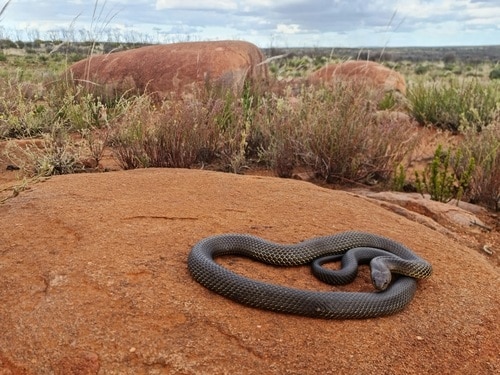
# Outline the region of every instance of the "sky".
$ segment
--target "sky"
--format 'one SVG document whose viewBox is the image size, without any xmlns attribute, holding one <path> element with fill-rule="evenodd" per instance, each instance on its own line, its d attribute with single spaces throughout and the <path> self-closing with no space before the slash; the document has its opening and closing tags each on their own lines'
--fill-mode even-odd
<svg viewBox="0 0 500 375">
<path fill-rule="evenodd" d="M 0 37 L 15 40 L 53 39 L 88 40 L 165 43 L 192 40 L 215 40 L 234 39 L 251 41 L 262 48 L 277 47 L 342 47 L 346 48 L 375 47 L 500 45 L 500 0 L 207 0 L 203 1 L 187 0 L 34 0 L 11 0 L 0 20 Z M 8 1 L 0 0 L 0 9 Z"/>
</svg>

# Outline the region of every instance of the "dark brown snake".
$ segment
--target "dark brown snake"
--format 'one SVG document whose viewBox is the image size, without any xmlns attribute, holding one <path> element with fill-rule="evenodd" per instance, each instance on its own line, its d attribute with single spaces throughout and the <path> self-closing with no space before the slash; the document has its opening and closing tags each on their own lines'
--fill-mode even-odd
<svg viewBox="0 0 500 375">
<path fill-rule="evenodd" d="M 209 289 L 235 301 L 258 308 L 280 312 L 322 318 L 350 319 L 369 318 L 392 314 L 402 310 L 412 299 L 417 287 L 416 278 L 428 278 L 432 272 L 432 266 L 403 245 L 388 238 L 373 234 L 355 231 L 348 231 L 329 236 L 312 238 L 296 244 L 284 245 L 271 242 L 258 237 L 242 234 L 225 234 L 204 238 L 192 248 L 188 258 L 188 268 L 194 279 Z M 372 276 L 379 289 L 387 289 L 377 292 L 319 292 L 297 289 L 253 280 L 237 274 L 225 268 L 214 261 L 215 257 L 223 255 L 243 255 L 272 265 L 291 266 L 308 264 L 316 259 L 331 255 L 345 254 L 349 249 L 364 247 L 385 250 L 393 255 L 376 257 L 372 261 Z M 403 275 L 387 287 L 390 277 L 390 270 Z"/>
</svg>

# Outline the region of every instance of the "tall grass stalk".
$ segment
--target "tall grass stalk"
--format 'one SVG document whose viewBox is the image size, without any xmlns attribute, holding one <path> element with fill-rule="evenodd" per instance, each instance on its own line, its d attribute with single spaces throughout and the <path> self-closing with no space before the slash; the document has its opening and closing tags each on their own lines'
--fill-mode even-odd
<svg viewBox="0 0 500 375">
<path fill-rule="evenodd" d="M 12 0 L 7 0 L 7 1 L 0 10 L 0 18 L 6 10 L 9 5 L 11 1 Z M 1 17 L 0 20 L 1 22 Z"/>
</svg>

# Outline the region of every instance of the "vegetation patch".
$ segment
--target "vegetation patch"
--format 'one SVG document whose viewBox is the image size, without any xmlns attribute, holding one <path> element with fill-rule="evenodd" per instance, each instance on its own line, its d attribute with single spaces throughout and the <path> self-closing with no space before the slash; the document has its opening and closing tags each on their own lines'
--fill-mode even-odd
<svg viewBox="0 0 500 375">
<path fill-rule="evenodd" d="M 344 61 L 349 57 L 335 53 L 287 54 L 270 62 L 270 68 L 276 87 L 248 87 L 238 96 L 205 87 L 179 100 L 164 99 L 161 103 L 146 95 L 125 95 L 117 97 L 109 93 L 98 96 L 90 94 L 81 86 L 76 85 L 63 73 L 73 60 L 85 57 L 84 48 L 102 52 L 102 45 L 72 43 L 53 47 L 55 42 L 39 41 L 11 48 L 34 49 L 34 54 L 15 55 L 3 54 L 0 60 L 0 139 L 42 139 L 43 145 L 19 147 L 14 144 L 6 150 L 12 164 L 19 166 L 27 176 L 38 176 L 99 170 L 105 149 L 109 149 L 123 169 L 155 167 L 207 168 L 242 174 L 247 168 L 264 168 L 272 170 L 277 176 L 289 178 L 297 171 L 306 171 L 327 183 L 346 185 L 371 185 L 398 190 L 419 189 L 437 200 L 446 201 L 455 198 L 476 202 L 498 211 L 500 185 L 499 134 L 500 109 L 499 84 L 493 73 L 497 68 L 484 62 L 464 62 L 456 51 L 437 61 L 409 61 L 384 58 L 383 63 L 404 75 L 409 87 L 407 99 L 401 100 L 389 92 L 381 98 L 355 83 L 340 82 L 330 87 L 311 87 L 302 83 L 303 78 L 326 63 Z M 413 151 L 419 141 L 414 120 L 421 124 L 460 134 L 462 139 L 456 147 L 438 150 L 428 167 L 419 171 L 415 180 L 408 171 Z M 108 47 L 123 49 L 120 43 L 106 43 Z"/>
</svg>

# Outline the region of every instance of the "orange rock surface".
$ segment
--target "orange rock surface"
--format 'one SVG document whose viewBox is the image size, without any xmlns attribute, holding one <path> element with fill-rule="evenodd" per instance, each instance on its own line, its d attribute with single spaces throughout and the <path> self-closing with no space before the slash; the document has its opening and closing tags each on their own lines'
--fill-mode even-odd
<svg viewBox="0 0 500 375">
<path fill-rule="evenodd" d="M 0 373 L 15 374 L 275 374 L 338 373 L 361 374 L 497 374 L 500 370 L 499 355 L 500 329 L 498 320 L 500 295 L 498 268 L 459 238 L 453 238 L 383 208 L 369 199 L 346 192 L 326 189 L 301 181 L 193 170 L 145 169 L 139 170 L 58 176 L 33 186 L 0 204 Z M 435 272 L 430 278 L 419 282 L 416 296 L 403 312 L 386 317 L 362 320 L 322 320 L 263 311 L 238 304 L 206 289 L 191 278 L 186 262 L 191 246 L 204 237 L 228 232 L 249 233 L 280 243 L 290 243 L 346 230 L 359 230 L 380 234 L 401 242 L 432 263 Z M 256 279 L 301 288 L 325 291 L 335 289 L 314 279 L 308 267 L 284 268 L 268 266 L 240 257 L 224 257 L 217 260 L 234 271 Z M 363 266 L 357 281 L 341 290 L 371 291 L 368 268 Z"/>
<path fill-rule="evenodd" d="M 389 91 L 397 91 L 404 95 L 406 94 L 406 85 L 404 77 L 401 74 L 378 63 L 367 61 L 352 60 L 337 64 L 329 64 L 310 74 L 307 79 L 309 83 L 313 84 L 326 83 L 332 82 L 338 80 L 348 79 L 365 84 L 371 87 L 384 92 Z"/>
<path fill-rule="evenodd" d="M 266 80 L 268 75 L 267 64 L 260 64 L 265 59 L 259 48 L 250 43 L 242 41 L 216 41 L 214 42 L 189 42 L 149 46 L 115 53 L 92 56 L 84 60 L 77 62 L 70 67 L 69 71 L 77 83 L 87 84 L 90 89 L 96 90 L 103 89 L 108 92 L 121 94 L 129 90 L 140 93 L 156 93 L 162 96 L 173 93 L 179 94 L 194 85 L 214 85 L 239 91 L 243 88 L 244 81 L 248 79 L 257 81 Z"/>
</svg>

